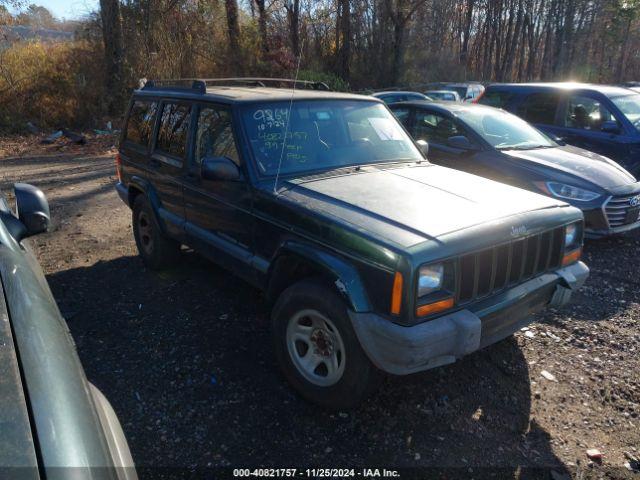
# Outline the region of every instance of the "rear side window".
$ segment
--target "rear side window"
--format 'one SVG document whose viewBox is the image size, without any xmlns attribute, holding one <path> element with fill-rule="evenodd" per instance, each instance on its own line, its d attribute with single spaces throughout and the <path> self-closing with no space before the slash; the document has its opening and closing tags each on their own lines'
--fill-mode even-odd
<svg viewBox="0 0 640 480">
<path fill-rule="evenodd" d="M 504 108 L 511 99 L 513 98 L 514 94 L 510 92 L 506 91 L 498 91 L 494 90 L 485 92 L 484 96 L 479 100 L 479 103 L 482 104 L 497 108 Z"/>
<path fill-rule="evenodd" d="M 142 101 L 136 100 L 132 106 L 127 124 L 126 140 L 142 146 L 147 146 L 151 137 L 157 108 L 157 102 Z"/>
<path fill-rule="evenodd" d="M 185 157 L 187 139 L 190 117 L 190 106 L 185 104 L 165 103 L 163 107 L 160 126 L 156 144 L 156 148 L 168 154 L 181 158 Z"/>
<path fill-rule="evenodd" d="M 555 123 L 555 118 L 560 98 L 558 94 L 552 93 L 535 93 L 528 96 L 521 105 L 517 108 L 517 114 L 526 120 L 531 123 L 535 123 L 551 125 Z"/>
<path fill-rule="evenodd" d="M 195 152 L 195 161 L 197 165 L 201 164 L 203 158 L 208 156 L 219 157 L 223 156 L 228 158 L 238 165 L 241 163 L 236 148 L 233 133 L 231 113 L 228 109 L 204 107 L 200 110 L 197 130 Z"/>
</svg>

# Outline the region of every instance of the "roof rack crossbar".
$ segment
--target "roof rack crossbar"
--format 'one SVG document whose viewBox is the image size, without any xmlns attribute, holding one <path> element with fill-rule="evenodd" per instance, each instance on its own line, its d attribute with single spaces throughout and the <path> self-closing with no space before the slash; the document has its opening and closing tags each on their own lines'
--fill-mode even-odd
<svg viewBox="0 0 640 480">
<path fill-rule="evenodd" d="M 281 78 L 241 77 L 229 77 L 227 78 L 218 78 L 198 79 L 194 78 L 153 80 L 141 79 L 140 83 L 143 90 L 159 89 L 185 91 L 193 91 L 204 94 L 208 85 L 214 85 L 225 86 L 238 85 L 264 87 L 271 86 L 276 87 L 287 86 L 287 88 L 298 88 L 329 91 L 330 89 L 326 83 L 318 81 L 310 81 Z"/>
</svg>

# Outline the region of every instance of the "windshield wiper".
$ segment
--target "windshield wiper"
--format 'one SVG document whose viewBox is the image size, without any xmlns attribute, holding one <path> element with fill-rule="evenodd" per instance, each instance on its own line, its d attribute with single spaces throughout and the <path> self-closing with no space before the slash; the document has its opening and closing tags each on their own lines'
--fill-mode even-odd
<svg viewBox="0 0 640 480">
<path fill-rule="evenodd" d="M 541 145 L 536 145 L 506 146 L 495 147 L 496 149 L 501 150 L 514 150 L 523 151 L 536 149 L 549 148 L 554 148 L 554 146 L 552 145 L 543 145 L 539 144 Z"/>
</svg>

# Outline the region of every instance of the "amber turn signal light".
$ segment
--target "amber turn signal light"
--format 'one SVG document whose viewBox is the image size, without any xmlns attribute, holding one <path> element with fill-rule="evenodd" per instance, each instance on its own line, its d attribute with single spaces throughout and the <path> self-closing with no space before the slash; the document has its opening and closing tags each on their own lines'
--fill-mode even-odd
<svg viewBox="0 0 640 480">
<path fill-rule="evenodd" d="M 562 263 L 562 265 L 565 266 L 573 263 L 579 260 L 581 256 L 581 248 L 579 248 L 567 253 L 563 256 Z"/>
<path fill-rule="evenodd" d="M 400 272 L 396 272 L 395 274 L 392 292 L 391 305 L 391 313 L 396 315 L 400 315 L 402 297 L 403 283 L 403 277 Z"/>
<path fill-rule="evenodd" d="M 443 311 L 453 307 L 454 305 L 454 299 L 451 297 L 436 302 L 424 305 L 418 307 L 416 311 L 416 315 L 420 317 Z"/>
</svg>

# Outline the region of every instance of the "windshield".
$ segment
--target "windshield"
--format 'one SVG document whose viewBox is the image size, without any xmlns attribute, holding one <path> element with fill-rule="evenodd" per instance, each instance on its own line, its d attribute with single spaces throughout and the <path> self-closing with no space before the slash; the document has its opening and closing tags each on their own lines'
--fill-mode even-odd
<svg viewBox="0 0 640 480">
<path fill-rule="evenodd" d="M 611 100 L 635 127 L 640 132 L 640 94 L 633 94 L 622 96 L 612 97 Z"/>
<path fill-rule="evenodd" d="M 291 104 L 291 111 L 289 116 L 290 101 L 253 105 L 242 110 L 242 118 L 258 168 L 263 175 L 276 175 L 279 167 L 282 175 L 392 161 L 422 161 L 423 157 L 395 118 L 383 105 L 375 102 L 344 100 L 296 101 Z"/>
<path fill-rule="evenodd" d="M 525 150 L 529 149 L 554 147 L 558 145 L 539 131 L 517 116 L 498 110 L 487 108 L 475 108 L 458 112 L 457 116 L 492 146 L 497 149 L 518 149 Z"/>
</svg>

